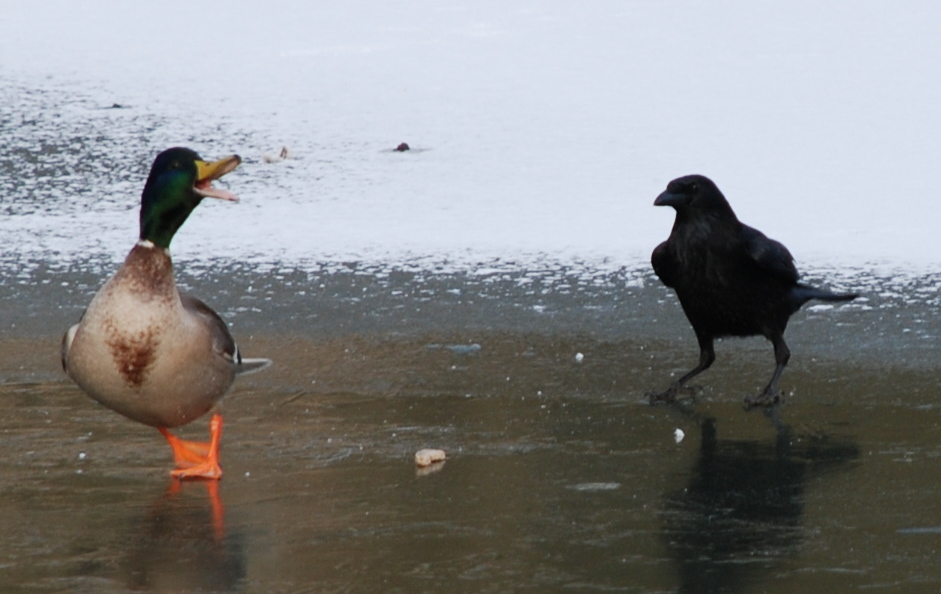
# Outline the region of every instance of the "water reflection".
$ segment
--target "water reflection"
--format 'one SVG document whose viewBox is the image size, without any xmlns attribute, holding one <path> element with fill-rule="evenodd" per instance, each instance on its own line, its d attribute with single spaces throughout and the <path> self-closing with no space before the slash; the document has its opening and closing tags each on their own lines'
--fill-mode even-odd
<svg viewBox="0 0 941 594">
<path fill-rule="evenodd" d="M 805 487 L 811 478 L 833 471 L 859 456 L 859 450 L 855 443 L 812 436 L 797 435 L 791 428 L 771 416 L 777 430 L 775 439 L 769 442 L 719 440 L 715 419 L 707 419 L 701 422 L 702 435 L 699 457 L 685 489 L 668 495 L 662 517 L 662 534 L 671 555 L 677 561 L 680 581 L 679 592 L 688 593 L 736 592 L 744 590 L 745 585 L 760 580 L 776 562 L 796 553 L 804 534 L 801 526 Z"/>
<path fill-rule="evenodd" d="M 131 540 L 128 556 L 122 568 L 128 587 L 134 590 L 147 592 L 240 591 L 246 572 L 246 559 L 240 539 L 225 535 L 224 509 L 219 493 L 219 482 L 213 481 L 183 483 L 173 480 L 163 495 L 153 503 Z"/>
</svg>

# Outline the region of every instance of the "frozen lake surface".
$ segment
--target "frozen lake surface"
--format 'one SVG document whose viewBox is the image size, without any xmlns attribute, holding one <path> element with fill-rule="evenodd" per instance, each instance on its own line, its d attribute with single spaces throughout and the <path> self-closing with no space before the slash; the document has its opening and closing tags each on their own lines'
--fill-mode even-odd
<svg viewBox="0 0 941 594">
<path fill-rule="evenodd" d="M 157 151 L 185 144 L 212 158 L 237 151 L 247 162 L 224 182 L 244 199 L 239 206 L 212 204 L 201 208 L 173 243 L 178 256 L 291 263 L 427 261 L 465 267 L 497 259 L 640 266 L 669 231 L 673 211 L 651 207 L 653 200 L 671 178 L 698 171 L 715 179 L 743 220 L 788 245 L 802 269 L 847 265 L 921 273 L 938 269 L 941 253 L 934 171 L 941 160 L 941 87 L 928 75 L 936 67 L 938 4 L 925 1 L 890 7 L 876 1 L 827 6 L 806 2 L 779 6 L 738 2 L 709 7 L 694 3 L 496 3 L 351 2 L 333 6 L 296 1 L 228 3 L 228 9 L 197 17 L 200 27 L 184 24 L 181 15 L 195 11 L 185 1 L 143 5 L 95 0 L 78 4 L 66 1 L 8 4 L 0 8 L 0 125 L 6 146 L 0 161 L 1 232 L 13 249 L 5 258 L 43 255 L 64 263 L 103 253 L 119 260 L 136 234 L 136 206 L 143 178 Z M 271 164 L 262 158 L 287 146 L 290 160 Z M 415 150 L 403 154 L 390 150 L 405 141 Z"/>
<path fill-rule="evenodd" d="M 934 172 L 941 160 L 941 86 L 935 81 L 941 4 L 925 2 L 898 4 L 611 2 L 228 2 L 224 9 L 186 2 L 45 1 L 0 4 L 0 233 L 6 244 L 0 263 L 0 590 L 15 592 L 539 592 L 608 590 L 630 592 L 938 591 L 941 577 L 935 554 L 941 519 L 937 493 L 941 311 L 941 207 Z M 179 283 L 221 312 L 247 355 L 273 358 L 272 368 L 239 381 L 226 401 L 222 484 L 178 484 L 165 478 L 170 457 L 157 433 L 97 406 L 62 375 L 58 340 L 136 241 L 139 192 L 155 154 L 173 145 L 190 146 L 209 159 L 239 152 L 245 163 L 221 182 L 243 201 L 200 205 L 172 243 Z M 670 179 L 694 171 L 714 178 L 742 219 L 789 246 L 808 282 L 863 294 L 847 305 L 811 304 L 793 317 L 786 337 L 794 355 L 781 381 L 789 402 L 770 417 L 741 411 L 741 397 L 761 389 L 773 367 L 771 347 L 764 339 L 722 341 L 695 406 L 650 408 L 641 400 L 691 367 L 698 353 L 677 299 L 652 276 L 648 254 L 669 233 L 674 212 L 651 205 Z M 433 473 L 416 473 L 411 456 L 422 447 L 443 447 L 450 459 Z M 206 432 L 202 420 L 180 431 L 194 440 Z"/>
</svg>

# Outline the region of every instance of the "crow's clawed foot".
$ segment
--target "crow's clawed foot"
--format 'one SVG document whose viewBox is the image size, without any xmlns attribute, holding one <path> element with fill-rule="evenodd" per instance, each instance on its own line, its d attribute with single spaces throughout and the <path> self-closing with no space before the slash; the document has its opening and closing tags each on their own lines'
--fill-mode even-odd
<svg viewBox="0 0 941 594">
<path fill-rule="evenodd" d="M 648 391 L 645 395 L 651 405 L 670 404 L 674 404 L 678 402 L 678 395 L 682 394 L 686 396 L 691 400 L 695 400 L 696 395 L 702 391 L 701 386 L 686 386 L 673 384 L 665 391 L 658 393 Z"/>
<path fill-rule="evenodd" d="M 785 397 L 783 390 L 767 388 L 760 394 L 756 396 L 749 396 L 744 398 L 744 405 L 747 411 L 759 407 L 770 408 L 778 405 L 784 403 Z"/>
<path fill-rule="evenodd" d="M 673 404 L 676 400 L 676 391 L 669 389 L 661 393 L 649 392 L 645 393 L 645 396 L 648 400 L 651 406 L 663 404 Z"/>
</svg>

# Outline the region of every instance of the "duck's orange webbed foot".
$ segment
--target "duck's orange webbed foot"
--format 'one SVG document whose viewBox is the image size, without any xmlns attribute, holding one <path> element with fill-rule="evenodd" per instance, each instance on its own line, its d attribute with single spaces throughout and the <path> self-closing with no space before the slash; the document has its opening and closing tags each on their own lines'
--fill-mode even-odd
<svg viewBox="0 0 941 594">
<path fill-rule="evenodd" d="M 223 474 L 219 461 L 219 449 L 223 424 L 221 414 L 214 414 L 210 422 L 210 443 L 184 440 L 172 435 L 166 428 L 158 428 L 171 446 L 177 468 L 171 472 L 171 476 L 180 479 L 208 479 L 219 480 Z"/>
</svg>

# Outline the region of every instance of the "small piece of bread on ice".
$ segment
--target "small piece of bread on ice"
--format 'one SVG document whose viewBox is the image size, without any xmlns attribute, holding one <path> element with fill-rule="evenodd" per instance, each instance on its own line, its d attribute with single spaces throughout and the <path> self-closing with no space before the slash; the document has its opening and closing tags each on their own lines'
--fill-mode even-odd
<svg viewBox="0 0 941 594">
<path fill-rule="evenodd" d="M 415 453 L 415 461 L 416 465 L 423 467 L 446 460 L 446 454 L 443 450 L 437 449 L 423 449 Z"/>
</svg>

